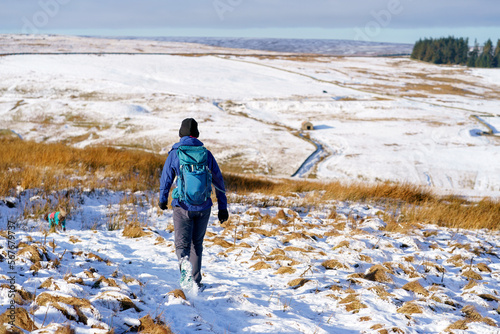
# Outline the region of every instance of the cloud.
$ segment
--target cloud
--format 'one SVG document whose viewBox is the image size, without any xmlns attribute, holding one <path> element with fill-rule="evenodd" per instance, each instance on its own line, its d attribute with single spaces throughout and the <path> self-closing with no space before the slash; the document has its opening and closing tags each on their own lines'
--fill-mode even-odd
<svg viewBox="0 0 500 334">
<path fill-rule="evenodd" d="M 338 0 L 207 0 L 144 0 L 140 1 L 132 0 L 44 0 L 34 1 L 2 0 L 0 4 L 0 29 L 20 30 L 25 20 L 42 19 L 43 13 L 47 13 L 46 29 L 127 29 L 160 28 L 238 29 L 253 28 L 292 28 L 309 27 L 329 29 L 363 26 L 369 22 L 377 19 L 391 29 L 406 28 L 455 27 L 478 27 L 499 26 L 500 18 L 500 7 L 492 0 L 363 0 L 352 1 Z"/>
</svg>

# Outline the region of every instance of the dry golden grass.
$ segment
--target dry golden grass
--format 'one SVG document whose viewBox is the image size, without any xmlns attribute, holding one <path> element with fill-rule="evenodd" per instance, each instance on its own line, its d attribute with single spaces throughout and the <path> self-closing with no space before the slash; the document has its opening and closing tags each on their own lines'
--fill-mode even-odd
<svg viewBox="0 0 500 334">
<path fill-rule="evenodd" d="M 137 284 L 141 286 L 142 286 L 145 284 L 143 283 L 137 279 L 133 277 L 129 276 L 127 276 L 123 275 L 122 278 L 121 278 L 124 283 L 128 284 L 132 283 L 133 284 Z"/>
<path fill-rule="evenodd" d="M 77 243 L 81 242 L 81 240 L 74 236 L 70 236 L 69 241 L 74 244 Z"/>
<path fill-rule="evenodd" d="M 332 259 L 324 261 L 321 265 L 327 270 L 336 269 L 347 269 L 349 268 L 337 260 L 333 259 Z"/>
<path fill-rule="evenodd" d="M 490 294 L 479 294 L 478 296 L 488 301 L 495 301 L 500 302 L 500 298 L 497 297 Z"/>
<path fill-rule="evenodd" d="M 31 293 L 27 291 L 22 287 L 16 286 L 14 286 L 14 288 L 15 294 L 13 299 L 17 305 L 22 305 L 29 304 L 33 301 L 35 296 Z M 0 288 L 8 290 L 11 289 L 11 285 L 10 287 L 9 285 L 4 283 L 0 285 Z"/>
<path fill-rule="evenodd" d="M 76 284 L 85 285 L 83 280 L 81 277 L 77 277 L 71 274 L 67 274 L 64 276 L 64 280 L 69 283 L 72 284 Z"/>
<path fill-rule="evenodd" d="M 478 95 L 472 91 L 468 91 L 456 87 L 456 83 L 452 84 L 436 83 L 428 84 L 430 83 L 413 83 L 411 84 L 406 84 L 405 89 L 412 91 L 422 92 L 430 94 L 434 94 L 457 95 L 461 96 L 465 95 Z M 403 95 L 408 96 L 408 93 Z"/>
<path fill-rule="evenodd" d="M 455 267 L 462 268 L 465 264 L 463 260 L 465 259 L 460 254 L 456 254 L 454 255 L 445 261 L 447 262 L 454 265 Z"/>
<path fill-rule="evenodd" d="M 160 320 L 158 316 L 156 319 L 152 319 L 150 315 L 147 315 L 139 319 L 140 320 L 139 333 L 156 334 L 173 334 L 169 326 L 168 326 L 161 320 Z"/>
<path fill-rule="evenodd" d="M 410 315 L 416 313 L 423 313 L 423 311 L 421 307 L 415 303 L 413 302 L 405 302 L 401 308 L 397 309 L 398 314 L 399 313 L 401 313 L 406 315 Z"/>
<path fill-rule="evenodd" d="M 266 195 L 285 195 L 300 192 L 316 191 L 320 190 L 325 191 L 322 199 L 326 200 L 330 199 L 360 201 L 373 200 L 383 200 L 392 199 L 404 201 L 408 203 L 421 203 L 434 197 L 431 193 L 417 186 L 409 184 L 391 184 L 385 183 L 373 185 L 369 185 L 361 183 L 348 184 L 344 184 L 340 182 L 316 182 L 304 180 L 299 181 L 286 179 L 278 180 L 271 180 L 261 177 L 225 173 L 224 176 L 228 190 L 240 193 L 246 193 L 257 192 Z"/>
<path fill-rule="evenodd" d="M 277 248 L 275 249 L 273 249 L 269 254 L 269 256 L 282 255 L 282 256 L 286 255 L 285 251 L 283 249 Z"/>
<path fill-rule="evenodd" d="M 30 189 L 37 188 L 47 193 L 64 189 L 71 189 L 82 185 L 89 189 L 104 188 L 115 190 L 142 190 L 159 189 L 159 178 L 166 156 L 135 150 L 123 150 L 107 147 L 90 147 L 79 149 L 59 143 L 55 144 L 39 143 L 25 141 L 8 136 L 0 136 L 0 196 L 14 195 L 17 185 Z M 229 193 L 236 192 L 240 195 L 258 193 L 269 197 L 268 205 L 272 205 L 274 197 L 292 195 L 298 192 L 310 192 L 315 194 L 304 199 L 304 204 L 318 205 L 333 200 L 382 203 L 397 206 L 405 221 L 396 221 L 405 227 L 420 223 L 434 223 L 442 226 L 473 229 L 480 228 L 499 229 L 500 202 L 488 199 L 477 202 L 470 202 L 454 197 L 442 198 L 421 187 L 410 184 L 380 183 L 376 184 L 329 182 L 317 182 L 310 180 L 270 179 L 263 177 L 235 174 L 224 170 L 225 183 Z M 35 215 L 47 212 L 48 207 L 33 208 Z M 278 217 L 289 220 L 290 216 L 283 211 L 278 213 Z M 69 203 L 57 203 L 66 208 L 71 207 Z M 330 219 L 335 219 L 336 215 L 332 209 Z M 398 220 L 393 216 L 392 221 Z"/>
<path fill-rule="evenodd" d="M 410 291 L 415 293 L 420 294 L 426 297 L 429 296 L 429 292 L 420 284 L 418 280 L 416 281 L 414 281 L 406 283 L 402 288 L 403 289 L 407 291 Z"/>
<path fill-rule="evenodd" d="M 298 278 L 296 279 L 294 279 L 288 282 L 288 286 L 293 287 L 291 288 L 296 289 L 303 286 L 310 281 L 310 279 Z"/>
<path fill-rule="evenodd" d="M 346 297 L 340 300 L 338 304 L 346 304 L 345 307 L 346 307 L 346 311 L 354 313 L 358 313 L 360 309 L 365 308 L 367 308 L 367 306 L 361 302 L 356 294 L 352 293 Z"/>
<path fill-rule="evenodd" d="M 263 261 L 260 261 L 250 267 L 251 268 L 255 269 L 253 270 L 259 270 L 272 268 L 270 267 L 272 266 Z"/>
<path fill-rule="evenodd" d="M 290 266 L 283 266 L 279 268 L 274 274 L 291 274 L 295 273 L 295 271 L 297 270 Z"/>
<path fill-rule="evenodd" d="M 308 253 L 309 251 L 303 248 L 299 247 L 292 246 L 288 246 L 284 248 L 284 251 L 292 251 L 299 252 Z M 284 255 L 283 253 L 282 255 Z"/>
<path fill-rule="evenodd" d="M 40 289 L 46 289 L 56 291 L 60 290 L 59 286 L 54 282 L 53 277 L 49 277 L 37 288 Z"/>
<path fill-rule="evenodd" d="M 438 235 L 438 231 L 424 231 L 423 233 L 424 237 L 428 238 L 426 237 L 436 236 Z"/>
<path fill-rule="evenodd" d="M 41 257 L 40 254 L 35 246 L 31 245 L 20 248 L 16 255 L 18 257 L 26 257 L 32 262 L 37 262 L 41 261 Z"/>
<path fill-rule="evenodd" d="M 460 274 L 463 276 L 469 279 L 477 280 L 481 280 L 483 279 L 481 275 L 477 273 L 470 269 L 465 271 L 464 271 Z"/>
<path fill-rule="evenodd" d="M 479 263 L 475 266 L 477 267 L 479 271 L 484 272 L 491 273 L 492 271 L 488 266 L 486 263 Z"/>
<path fill-rule="evenodd" d="M 366 275 L 364 275 L 364 278 L 373 281 L 381 283 L 392 283 L 392 279 L 386 274 L 391 272 L 385 267 L 379 264 L 378 264 L 371 267 Z"/>
<path fill-rule="evenodd" d="M 88 258 L 98 260 L 96 261 L 107 263 L 105 264 L 110 265 L 113 263 L 109 260 L 106 260 L 101 257 L 100 256 L 93 253 L 89 253 L 85 256 Z"/>
<path fill-rule="evenodd" d="M 368 256 L 363 254 L 359 254 L 359 256 L 360 260 L 368 263 L 372 263 L 373 262 L 372 258 Z"/>
<path fill-rule="evenodd" d="M 454 329 L 464 330 L 468 330 L 467 324 L 473 322 L 482 322 L 494 327 L 498 327 L 494 321 L 490 318 L 481 316 L 478 312 L 473 305 L 467 305 L 461 309 L 462 313 L 464 314 L 465 318 L 457 321 L 449 325 L 444 331 L 450 332 Z"/>
<path fill-rule="evenodd" d="M 396 296 L 388 292 L 387 291 L 385 287 L 380 285 L 379 285 L 372 287 L 368 288 L 368 290 L 373 291 L 376 293 L 379 298 L 386 301 L 393 297 L 395 297 Z"/>
<path fill-rule="evenodd" d="M 81 298 L 60 296 L 53 295 L 49 293 L 44 292 L 37 296 L 36 300 L 36 304 L 40 306 L 51 306 L 58 310 L 69 320 L 77 321 L 82 323 L 87 324 L 88 320 L 87 316 L 80 309 L 90 309 L 93 313 L 98 314 L 97 310 L 92 306 L 89 300 Z M 67 307 L 62 306 L 61 304 L 72 306 L 78 318 L 74 318 L 73 314 L 69 313 Z"/>
<path fill-rule="evenodd" d="M 174 296 L 176 298 L 180 298 L 186 300 L 188 300 L 187 299 L 184 293 L 181 289 L 176 289 L 171 291 L 167 294 Z"/>
<path fill-rule="evenodd" d="M 159 183 L 158 177 L 165 160 L 164 156 L 140 151 L 122 150 L 106 147 L 90 147 L 83 149 L 76 148 L 59 143 L 53 144 L 39 143 L 17 139 L 0 138 L 0 170 L 3 176 L 0 180 L 0 196 L 9 195 L 19 183 L 23 188 L 41 188 L 47 191 L 57 190 L 74 187 L 84 182 L 85 186 L 94 188 L 105 187 L 121 190 L 129 189 L 134 190 L 145 190 L 158 187 Z M 69 177 L 67 175 L 85 177 L 84 181 Z"/>
<path fill-rule="evenodd" d="M 17 307 L 15 310 L 15 316 L 14 325 L 22 329 L 29 331 L 33 331 L 38 329 L 27 311 L 23 308 Z M 2 314 L 0 316 L 0 333 L 23 333 L 20 331 L 12 332 L 7 330 L 3 323 L 8 323 L 13 320 L 9 318 L 10 312 L 11 311 L 7 310 Z"/>
<path fill-rule="evenodd" d="M 130 221 L 124 228 L 123 233 L 122 233 L 124 237 L 131 238 L 138 238 L 150 235 L 152 233 L 148 232 L 145 232 L 142 227 L 138 221 Z"/>
<path fill-rule="evenodd" d="M 383 183 L 372 185 L 361 183 L 346 184 L 339 182 L 320 183 L 307 180 L 271 180 L 261 177 L 224 173 L 228 190 L 244 194 L 255 192 L 270 196 L 291 194 L 299 192 L 324 191 L 320 201 L 336 200 L 365 201 L 389 203 L 394 203 L 401 207 L 401 213 L 404 218 L 402 231 L 419 223 L 434 223 L 441 226 L 473 229 L 486 228 L 496 230 L 500 228 L 498 218 L 500 214 L 500 202 L 486 198 L 478 202 L 469 202 L 457 197 L 440 197 L 418 186 L 409 184 L 401 184 Z M 432 232 L 426 236 L 433 236 Z"/>
<path fill-rule="evenodd" d="M 107 278 L 103 276 L 100 276 L 94 283 L 92 286 L 92 288 L 100 288 L 102 283 L 109 287 L 115 287 L 119 288 L 118 284 L 116 282 L 113 278 Z"/>
<path fill-rule="evenodd" d="M 74 334 L 75 332 L 75 331 L 69 324 L 64 326 L 59 326 L 55 332 L 53 333 L 58 334 Z"/>
<path fill-rule="evenodd" d="M 108 300 L 112 299 L 116 300 L 120 308 L 120 311 L 124 311 L 132 308 L 137 312 L 141 312 L 141 311 L 133 302 L 130 298 L 124 295 L 118 294 L 114 294 L 113 291 L 106 291 L 99 293 L 99 295 L 95 298 L 99 299 Z"/>
<path fill-rule="evenodd" d="M 429 268 L 433 268 L 437 270 L 439 273 L 443 273 L 445 272 L 445 268 L 434 262 L 429 261 L 426 261 L 422 262 L 422 265 L 425 266 L 425 272 L 431 271 L 430 270 Z"/>
<path fill-rule="evenodd" d="M 466 284 L 463 289 L 466 290 L 471 289 L 476 286 L 478 285 L 477 281 L 476 281 L 473 279 L 469 279 L 468 284 L 467 282 L 467 286 Z"/>
<path fill-rule="evenodd" d="M 496 230 L 500 228 L 499 220 L 500 214 L 500 202 L 488 199 L 484 199 L 476 203 L 466 201 L 458 199 L 452 199 L 451 202 L 443 199 L 436 198 L 430 201 L 427 201 L 417 206 L 408 206 L 401 211 L 408 221 L 417 222 L 423 222 L 434 223 L 438 225 L 454 228 L 460 228 L 475 229 L 486 228 Z"/>
<path fill-rule="evenodd" d="M 212 241 L 213 243 L 213 245 L 217 245 L 222 247 L 225 248 L 229 248 L 234 246 L 235 245 L 225 240 L 224 238 L 220 237 L 215 237 L 212 239 L 206 240 L 208 241 Z"/>
<path fill-rule="evenodd" d="M 457 320 L 457 321 L 449 325 L 444 331 L 451 332 L 456 329 L 459 330 L 468 330 L 467 323 L 471 322 L 466 319 L 460 319 L 462 320 Z"/>
<path fill-rule="evenodd" d="M 350 243 L 348 242 L 350 241 L 344 240 L 339 243 L 333 248 L 334 250 L 337 249 L 344 247 L 349 247 Z"/>
</svg>

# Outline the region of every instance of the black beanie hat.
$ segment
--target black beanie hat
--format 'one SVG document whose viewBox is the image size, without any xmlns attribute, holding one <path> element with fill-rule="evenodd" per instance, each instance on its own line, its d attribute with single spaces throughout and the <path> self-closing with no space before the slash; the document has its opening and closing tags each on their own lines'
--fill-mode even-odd
<svg viewBox="0 0 500 334">
<path fill-rule="evenodd" d="M 188 118 L 183 120 L 181 126 L 179 130 L 179 136 L 182 137 L 187 136 L 191 136 L 197 138 L 199 137 L 198 124 L 193 118 Z"/>
</svg>

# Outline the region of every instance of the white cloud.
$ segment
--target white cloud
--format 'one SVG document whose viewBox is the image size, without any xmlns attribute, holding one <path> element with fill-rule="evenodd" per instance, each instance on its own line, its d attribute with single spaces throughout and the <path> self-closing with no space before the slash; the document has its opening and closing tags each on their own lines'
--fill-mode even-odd
<svg viewBox="0 0 500 334">
<path fill-rule="evenodd" d="M 282 29 L 290 28 L 343 29 L 363 28 L 374 22 L 387 29 L 427 29 L 437 27 L 455 28 L 464 27 L 498 27 L 500 23 L 500 7 L 492 0 L 361 0 L 348 2 L 341 0 L 314 0 L 310 1 L 296 0 L 147 0 L 140 1 L 130 0 L 87 0 L 83 1 L 71 0 L 43 0 L 33 1 L 3 0 L 0 4 L 0 32 L 21 32 L 24 22 L 38 19 L 44 23 L 44 32 L 85 29 L 127 30 L 136 29 Z"/>
</svg>

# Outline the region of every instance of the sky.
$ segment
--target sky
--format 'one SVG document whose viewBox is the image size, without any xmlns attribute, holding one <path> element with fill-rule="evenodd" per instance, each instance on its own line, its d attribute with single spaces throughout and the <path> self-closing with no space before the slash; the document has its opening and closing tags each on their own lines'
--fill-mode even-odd
<svg viewBox="0 0 500 334">
<path fill-rule="evenodd" d="M 500 2 L 495 0 L 288 0 L 93 0 L 0 0 L 0 33 L 59 34 L 105 36 L 163 36 L 295 38 L 343 39 L 382 42 L 413 43 L 420 38 L 456 36 L 483 43 L 490 37 L 495 43 L 500 36 Z"/>
</svg>

